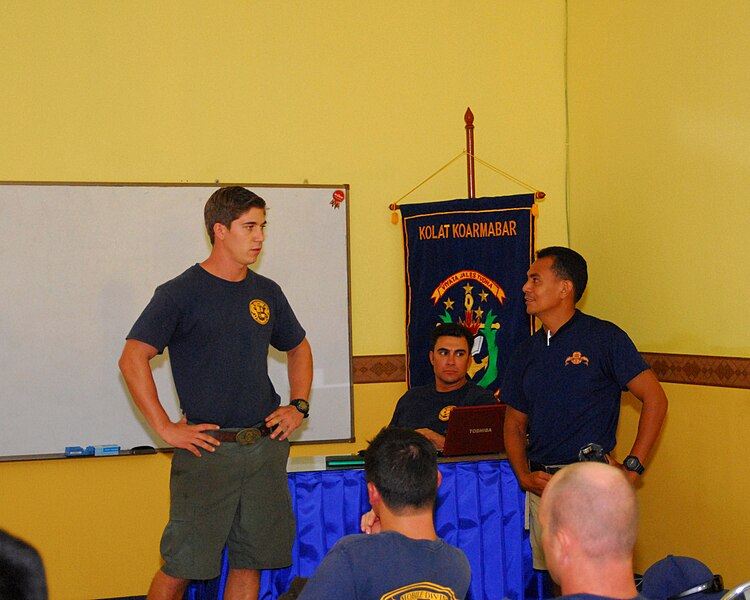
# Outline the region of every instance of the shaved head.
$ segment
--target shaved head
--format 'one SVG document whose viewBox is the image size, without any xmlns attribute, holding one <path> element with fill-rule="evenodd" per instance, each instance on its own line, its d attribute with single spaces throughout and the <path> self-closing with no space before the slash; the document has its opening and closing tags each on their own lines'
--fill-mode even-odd
<svg viewBox="0 0 750 600">
<path fill-rule="evenodd" d="M 543 539 L 552 537 L 559 531 L 564 531 L 576 540 L 592 560 L 630 559 L 635 545 L 638 520 L 638 508 L 634 489 L 625 476 L 618 468 L 601 463 L 583 462 L 565 467 L 552 477 L 542 496 L 540 515 L 544 532 Z"/>
</svg>

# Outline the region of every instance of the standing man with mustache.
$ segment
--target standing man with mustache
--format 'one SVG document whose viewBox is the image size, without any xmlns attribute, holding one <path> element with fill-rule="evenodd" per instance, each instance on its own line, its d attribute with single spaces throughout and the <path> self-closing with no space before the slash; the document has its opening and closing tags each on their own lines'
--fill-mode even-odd
<svg viewBox="0 0 750 600">
<path fill-rule="evenodd" d="M 552 475 L 562 466 L 590 458 L 592 454 L 622 469 L 630 482 L 635 484 L 658 438 L 667 409 L 667 398 L 654 373 L 645 362 L 626 333 L 613 324 L 582 313 L 576 306 L 584 292 L 588 278 L 586 261 L 575 251 L 562 247 L 549 247 L 538 252 L 536 261 L 531 265 L 523 290 L 528 314 L 535 316 L 543 325 L 536 333 L 517 347 L 508 365 L 501 390 L 501 399 L 508 405 L 504 429 L 506 452 L 520 485 L 527 493 L 530 532 L 535 569 L 547 570 L 541 543 L 541 533 L 537 517 L 541 495 Z M 620 465 L 610 455 L 616 444 L 615 435 L 620 412 L 621 392 L 628 390 L 643 403 L 636 438 L 626 459 Z"/>
<path fill-rule="evenodd" d="M 247 268 L 256 262 L 263 245 L 266 220 L 265 200 L 248 190 L 238 186 L 219 189 L 210 196 L 203 213 L 212 248 L 209 258 L 156 289 L 154 296 L 129 333 L 119 364 L 134 402 L 155 432 L 175 450 L 170 481 L 170 519 L 160 543 L 164 565 L 152 580 L 148 600 L 181 599 L 190 579 L 212 579 L 220 574 L 222 548 L 228 547 L 229 571 L 224 598 L 255 600 L 259 593 L 259 570 L 290 566 L 295 527 L 285 469 L 290 448 L 287 438 L 306 418 L 312 379 L 312 354 L 304 333 L 279 285 Z M 173 423 L 160 403 L 149 361 L 168 347 L 173 377 L 184 418 Z M 267 362 L 269 346 L 287 353 L 291 403 L 283 407 L 269 377 Z"/>
</svg>

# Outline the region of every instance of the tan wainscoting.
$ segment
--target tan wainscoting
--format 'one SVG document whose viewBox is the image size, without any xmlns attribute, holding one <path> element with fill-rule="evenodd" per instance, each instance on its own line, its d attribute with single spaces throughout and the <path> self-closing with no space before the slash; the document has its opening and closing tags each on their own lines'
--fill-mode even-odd
<svg viewBox="0 0 750 600">
<path fill-rule="evenodd" d="M 681 354 L 649 353 L 643 352 L 642 356 L 650 365 L 661 382 L 750 389 L 750 358 L 709 356 Z M 353 360 L 353 380 L 355 384 L 368 383 L 403 382 L 406 378 L 405 355 L 377 355 L 355 356 Z"/>
</svg>

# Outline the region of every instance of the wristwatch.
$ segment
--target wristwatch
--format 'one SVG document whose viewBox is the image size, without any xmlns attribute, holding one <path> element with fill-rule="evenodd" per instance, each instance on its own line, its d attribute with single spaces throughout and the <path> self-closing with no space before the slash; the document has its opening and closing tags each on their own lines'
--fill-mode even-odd
<svg viewBox="0 0 750 600">
<path fill-rule="evenodd" d="M 624 467 L 628 470 L 632 471 L 640 475 L 645 471 L 644 467 L 640 461 L 637 456 L 632 455 L 628 455 L 623 462 Z"/>
<path fill-rule="evenodd" d="M 307 400 L 301 399 L 295 399 L 290 401 L 290 405 L 294 406 L 299 412 L 303 414 L 303 418 L 308 418 L 309 414 L 309 404 Z"/>
</svg>

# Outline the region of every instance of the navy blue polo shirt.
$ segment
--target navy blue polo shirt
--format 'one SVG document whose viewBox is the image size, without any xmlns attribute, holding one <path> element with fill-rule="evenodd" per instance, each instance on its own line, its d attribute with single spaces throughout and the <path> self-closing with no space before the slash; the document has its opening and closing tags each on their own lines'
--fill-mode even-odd
<svg viewBox="0 0 750 600">
<path fill-rule="evenodd" d="M 506 404 L 528 416 L 529 442 L 527 452 L 529 460 L 549 465 L 577 462 L 580 448 L 590 443 L 597 443 L 610 453 L 616 445 L 616 431 L 620 412 L 621 394 L 633 378 L 649 368 L 626 333 L 614 324 L 585 314 L 576 309 L 574 316 L 548 339 L 543 327 L 516 348 L 507 367 L 501 391 L 501 398 Z"/>
</svg>

